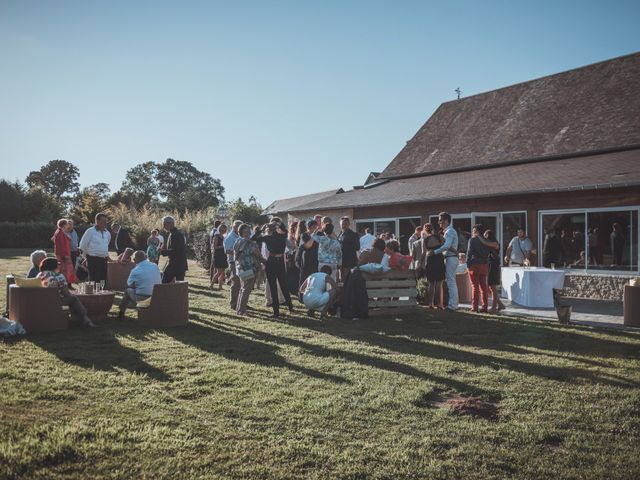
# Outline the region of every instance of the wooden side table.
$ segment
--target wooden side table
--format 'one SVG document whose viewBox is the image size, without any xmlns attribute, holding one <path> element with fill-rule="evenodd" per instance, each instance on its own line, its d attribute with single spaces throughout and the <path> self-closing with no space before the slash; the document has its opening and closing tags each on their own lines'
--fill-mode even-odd
<svg viewBox="0 0 640 480">
<path fill-rule="evenodd" d="M 640 286 L 624 285 L 624 301 L 623 305 L 624 309 L 624 326 L 631 326 L 640 327 Z"/>
<path fill-rule="evenodd" d="M 94 321 L 101 321 L 106 320 L 108 314 L 114 302 L 115 296 L 115 292 L 111 291 L 103 291 L 98 293 L 86 294 L 77 293 L 76 295 L 87 310 L 88 316 Z"/>
</svg>

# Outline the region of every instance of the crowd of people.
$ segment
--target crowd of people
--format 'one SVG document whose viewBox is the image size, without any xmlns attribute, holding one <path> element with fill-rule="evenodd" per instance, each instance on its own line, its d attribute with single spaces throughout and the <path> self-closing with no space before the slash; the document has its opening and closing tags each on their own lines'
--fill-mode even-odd
<svg viewBox="0 0 640 480">
<path fill-rule="evenodd" d="M 301 302 L 310 316 L 319 311 L 321 318 L 334 311 L 339 298 L 337 285 L 344 284 L 354 269 L 370 272 L 384 272 L 390 270 L 413 270 L 416 281 L 425 279 L 427 283 L 426 302 L 428 308 L 455 311 L 459 306 L 456 274 L 467 273 L 472 287 L 472 311 L 488 312 L 492 297 L 491 313 L 505 308 L 499 297 L 501 277 L 500 247 L 495 233 L 477 223 L 468 234 L 452 227 L 450 214 L 443 212 L 438 215 L 438 227 L 428 223 L 415 229 L 407 244 L 409 255 L 402 255 L 399 241 L 388 231 L 375 236 L 368 227 L 361 236 L 352 229 L 349 217 L 342 217 L 337 228 L 330 217 L 317 215 L 312 219 L 296 221 L 287 226 L 276 216 L 265 225 L 253 226 L 236 219 L 229 226 L 217 220 L 210 234 L 211 255 L 210 286 L 219 290 L 229 285 L 229 305 L 240 316 L 248 315 L 250 293 L 264 284 L 266 305 L 272 308 L 274 317 L 279 317 L 282 304 L 292 313 L 294 309 L 293 298 Z M 74 298 L 73 285 L 84 280 L 103 283 L 107 280 L 108 262 L 134 263 L 118 315 L 121 319 L 129 306 L 150 297 L 155 284 L 184 280 L 188 268 L 186 237 L 177 227 L 173 217 L 165 216 L 162 220 L 166 240 L 158 229 L 151 230 L 145 249 L 137 249 L 129 231 L 117 223 L 112 223 L 109 230 L 107 214 L 98 213 L 93 225 L 79 238 L 71 219 L 60 219 L 52 238 L 54 256 L 49 258 L 44 250 L 36 250 L 31 255 L 32 266 L 27 277 L 39 277 L 44 287 L 57 287 L 64 304 L 70 307 L 87 326 L 94 326 L 81 302 Z M 558 238 L 553 231 L 546 236 L 543 255 L 545 265 L 578 262 L 586 256 L 598 261 L 597 240 L 589 238 L 586 242 L 579 231 L 563 230 Z M 535 250 L 523 227 L 517 227 L 517 233 L 508 244 L 503 261 L 507 265 L 528 265 Z M 614 224 L 610 239 L 615 261 L 621 263 L 623 239 L 619 225 Z M 162 255 L 168 259 L 161 274 L 157 263 Z M 108 252 L 115 249 L 117 257 L 113 260 Z M 349 302 L 344 296 L 339 301 Z"/>
<path fill-rule="evenodd" d="M 253 227 L 236 219 L 230 228 L 217 220 L 210 234 L 212 254 L 211 273 L 211 288 L 222 289 L 225 282 L 230 286 L 229 303 L 239 316 L 247 315 L 249 294 L 265 280 L 266 305 L 272 308 L 274 317 L 279 317 L 281 304 L 293 311 L 293 299 L 298 299 L 310 315 L 317 311 L 324 318 L 338 299 L 337 285 L 345 283 L 351 271 L 356 267 L 368 272 L 382 272 L 390 270 L 413 270 L 417 281 L 424 278 L 428 281 L 427 304 L 430 308 L 453 311 L 459 309 L 456 273 L 468 271 L 473 293 L 473 311 L 489 311 L 489 296 L 493 297 L 491 311 L 496 312 L 504 308 L 499 296 L 500 276 L 500 247 L 493 232 L 475 224 L 467 242 L 467 252 L 458 252 L 459 240 L 448 213 L 442 212 L 438 218 L 439 231 L 430 223 L 416 228 L 408 243 L 409 255 L 402 255 L 399 241 L 387 232 L 375 236 L 368 227 L 362 236 L 352 230 L 350 218 L 341 217 L 338 232 L 330 217 L 317 215 L 312 219 L 296 221 L 287 226 L 276 216 L 267 225 Z M 517 235 L 510 243 L 507 254 L 512 264 L 524 264 L 531 254 L 532 246 L 520 228 Z M 448 293 L 448 302 L 444 305 L 444 284 Z"/>
</svg>

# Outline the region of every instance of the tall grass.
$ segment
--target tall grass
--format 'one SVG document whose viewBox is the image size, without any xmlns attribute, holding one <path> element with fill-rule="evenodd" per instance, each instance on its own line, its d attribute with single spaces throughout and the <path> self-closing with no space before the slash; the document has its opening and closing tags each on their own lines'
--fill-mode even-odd
<svg viewBox="0 0 640 480">
<path fill-rule="evenodd" d="M 133 236 L 134 235 L 139 246 L 146 245 L 146 241 L 152 230 L 156 228 L 162 230 L 162 218 L 168 214 L 175 218 L 177 227 L 186 234 L 189 240 L 196 233 L 209 230 L 212 227 L 216 213 L 216 208 L 210 208 L 198 211 L 186 211 L 182 213 L 175 211 L 169 211 L 156 209 L 145 206 L 139 209 L 122 204 L 110 207 L 107 212 L 111 221 L 119 223 L 129 230 Z"/>
</svg>

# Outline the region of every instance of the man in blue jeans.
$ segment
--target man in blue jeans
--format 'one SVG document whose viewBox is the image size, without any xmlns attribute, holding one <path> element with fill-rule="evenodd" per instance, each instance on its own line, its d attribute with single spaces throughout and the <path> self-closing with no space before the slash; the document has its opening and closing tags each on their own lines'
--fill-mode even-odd
<svg viewBox="0 0 640 480">
<path fill-rule="evenodd" d="M 451 216 L 446 212 L 439 213 L 438 223 L 440 228 L 444 230 L 444 242 L 442 246 L 434 250 L 434 254 L 443 254 L 445 262 L 445 279 L 448 289 L 449 298 L 446 310 L 451 311 L 456 311 L 458 307 L 458 294 L 456 280 L 456 270 L 459 263 L 457 247 L 458 245 L 458 236 L 456 231 L 451 225 Z"/>
</svg>

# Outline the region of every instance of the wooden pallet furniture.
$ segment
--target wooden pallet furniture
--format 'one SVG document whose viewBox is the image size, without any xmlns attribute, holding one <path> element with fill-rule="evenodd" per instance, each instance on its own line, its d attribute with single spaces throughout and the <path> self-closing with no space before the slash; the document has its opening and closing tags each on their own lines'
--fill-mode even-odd
<svg viewBox="0 0 640 480">
<path fill-rule="evenodd" d="M 633 285 L 625 285 L 624 288 L 623 306 L 624 312 L 624 325 L 629 326 L 640 327 L 640 285 L 637 286 Z"/>
<path fill-rule="evenodd" d="M 127 283 L 129 275 L 136 263 L 130 262 L 126 263 L 110 262 L 107 265 L 107 280 L 106 285 L 108 289 L 115 291 L 124 291 L 127 287 Z"/>
<path fill-rule="evenodd" d="M 139 323 L 145 326 L 156 328 L 179 326 L 185 326 L 188 322 L 189 309 L 188 292 L 188 282 L 183 281 L 172 283 L 155 285 L 153 291 L 150 302 L 148 307 L 142 307 L 138 308 L 138 319 Z"/>
<path fill-rule="evenodd" d="M 4 312 L 6 317 L 8 317 L 10 309 L 10 286 L 15 284 L 15 277 L 11 274 L 5 276 L 6 281 L 5 298 L 5 308 Z"/>
<path fill-rule="evenodd" d="M 70 320 L 68 307 L 64 307 L 57 288 L 20 287 L 14 284 L 9 286 L 9 319 L 19 321 L 23 326 L 28 334 L 42 333 L 68 329 Z"/>
<path fill-rule="evenodd" d="M 388 272 L 380 274 L 372 274 L 363 272 L 363 276 L 366 281 L 366 286 L 369 299 L 368 303 L 370 316 L 375 316 L 401 314 L 411 313 L 415 312 L 417 305 L 417 295 L 415 275 L 412 270 L 400 271 L 402 270 L 392 270 Z"/>
</svg>

